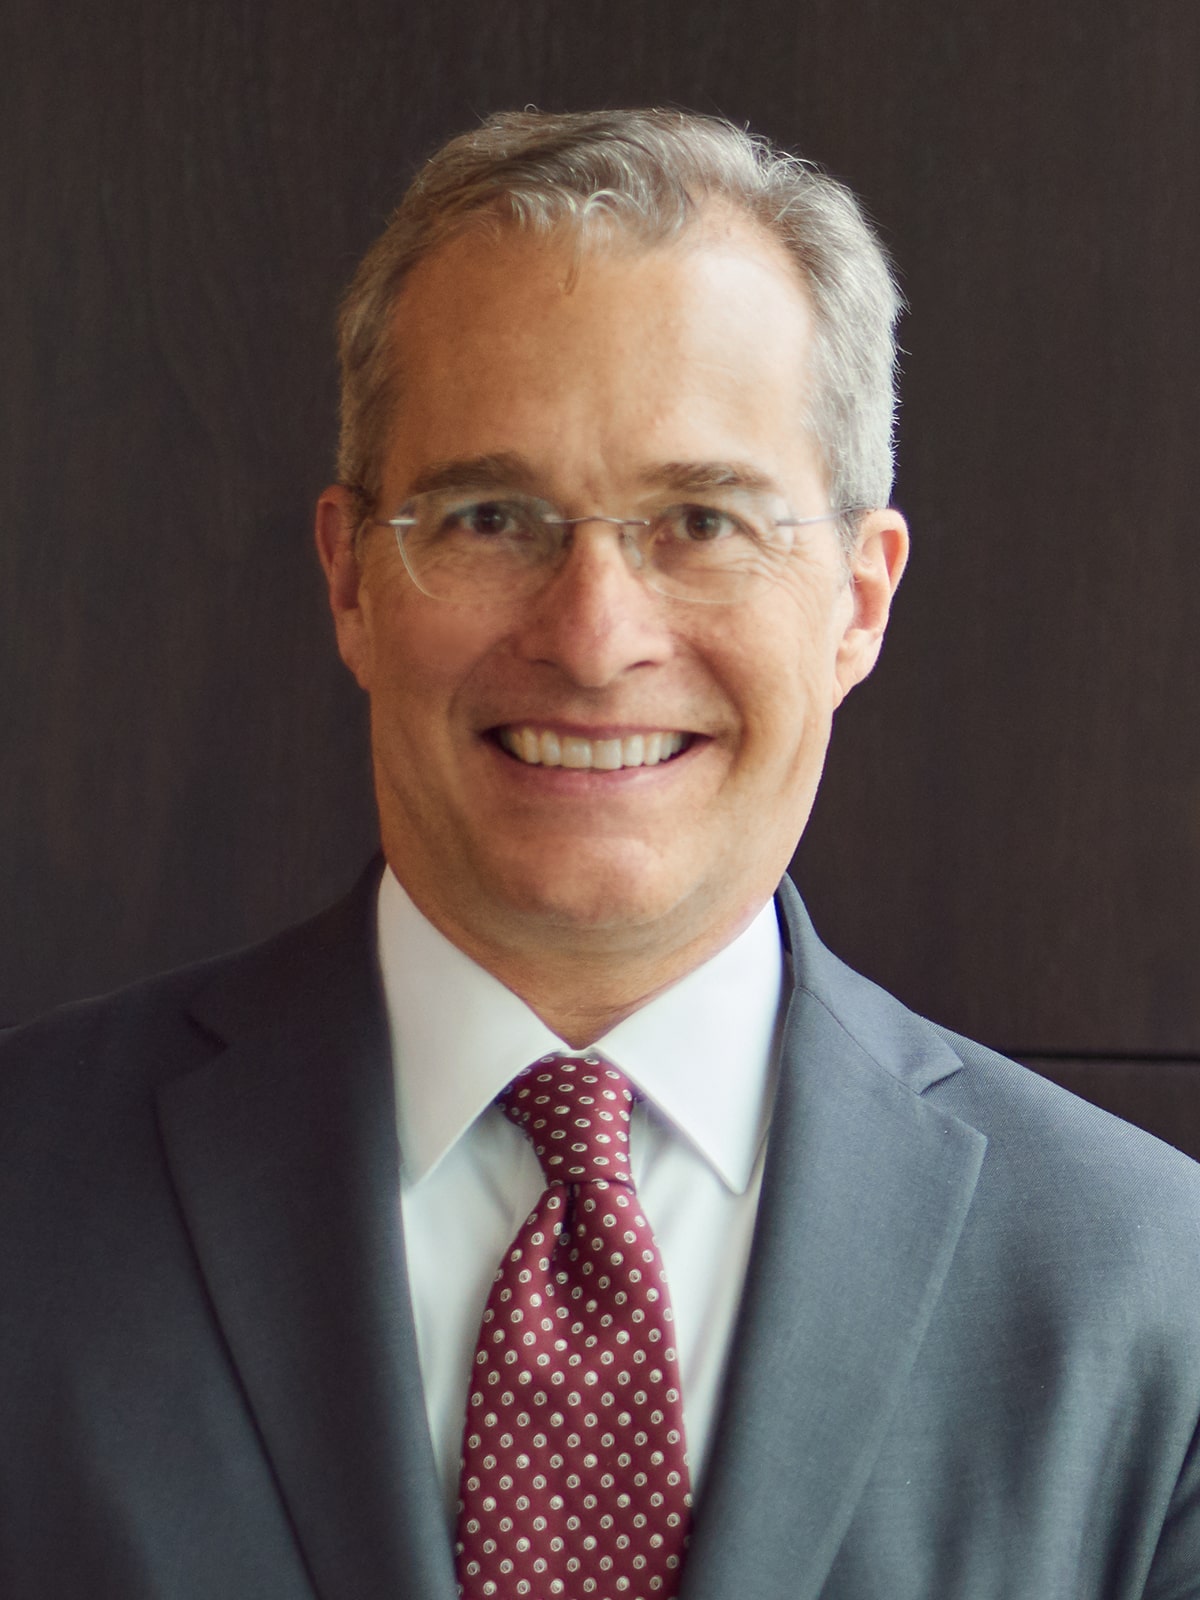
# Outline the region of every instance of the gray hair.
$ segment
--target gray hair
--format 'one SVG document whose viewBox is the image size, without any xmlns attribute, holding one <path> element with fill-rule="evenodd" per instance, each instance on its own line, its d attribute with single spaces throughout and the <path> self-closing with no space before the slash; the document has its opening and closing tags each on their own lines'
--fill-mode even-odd
<svg viewBox="0 0 1200 1600">
<path fill-rule="evenodd" d="M 896 354 L 894 327 L 903 304 L 882 247 L 851 192 L 815 167 L 722 119 L 677 111 L 634 110 L 555 114 L 530 111 L 492 115 L 480 128 L 451 140 L 425 164 L 361 264 L 344 298 L 339 323 L 342 382 L 339 479 L 354 490 L 366 513 L 378 500 L 387 437 L 401 375 L 391 336 L 391 313 L 410 270 L 437 247 L 479 220 L 545 234 L 566 225 L 589 234 L 619 228 L 651 244 L 676 237 L 711 202 L 730 204 L 783 244 L 812 297 L 815 325 L 809 425 L 827 470 L 831 503 L 838 508 L 883 507 L 889 500 L 893 478 Z M 850 537 L 854 519 L 843 518 L 843 534 Z"/>
</svg>

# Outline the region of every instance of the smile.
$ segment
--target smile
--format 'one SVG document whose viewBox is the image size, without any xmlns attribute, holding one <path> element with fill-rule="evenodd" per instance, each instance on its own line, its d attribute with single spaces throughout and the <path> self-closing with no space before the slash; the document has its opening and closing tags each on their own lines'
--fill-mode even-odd
<svg viewBox="0 0 1200 1600">
<path fill-rule="evenodd" d="M 615 771 L 627 768 L 658 765 L 676 755 L 690 743 L 691 735 L 676 731 L 658 731 L 615 738 L 592 739 L 563 735 L 526 726 L 516 726 L 497 729 L 496 737 L 503 748 L 525 764 L 588 770 Z"/>
</svg>

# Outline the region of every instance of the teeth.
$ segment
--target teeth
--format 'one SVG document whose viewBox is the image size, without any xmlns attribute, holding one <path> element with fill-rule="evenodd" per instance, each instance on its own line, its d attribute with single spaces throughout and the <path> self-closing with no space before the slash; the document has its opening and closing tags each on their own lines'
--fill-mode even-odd
<svg viewBox="0 0 1200 1600">
<path fill-rule="evenodd" d="M 682 732 L 666 731 L 595 740 L 572 736 L 559 737 L 555 733 L 524 726 L 500 730 L 499 739 L 504 748 L 527 764 L 562 767 L 579 770 L 615 771 L 624 768 L 656 765 L 679 752 L 688 740 Z"/>
</svg>

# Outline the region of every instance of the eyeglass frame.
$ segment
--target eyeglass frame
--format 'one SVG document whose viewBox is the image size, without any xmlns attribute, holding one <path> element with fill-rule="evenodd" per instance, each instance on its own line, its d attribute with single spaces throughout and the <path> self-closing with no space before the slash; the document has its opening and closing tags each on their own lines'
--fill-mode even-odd
<svg viewBox="0 0 1200 1600">
<path fill-rule="evenodd" d="M 634 548 L 638 556 L 638 565 L 630 565 L 630 571 L 641 577 L 654 592 L 687 603 L 710 604 L 736 604 L 736 597 L 722 598 L 662 590 L 652 581 L 657 571 L 648 561 L 640 544 L 625 531 L 652 527 L 657 518 L 620 517 L 597 512 L 571 517 L 543 516 L 538 519 L 546 526 L 558 530 L 563 537 L 560 549 L 565 547 L 565 536 L 568 530 L 587 523 L 599 522 L 622 530 L 622 549 Z M 404 539 L 405 531 L 419 524 L 417 517 L 405 515 L 405 508 L 420 496 L 411 496 L 393 518 L 364 517 L 363 523 L 393 531 L 399 553 L 408 576 L 420 593 L 442 604 L 483 605 L 487 602 L 456 601 L 432 593 L 424 587 L 411 565 Z M 843 516 L 860 515 L 872 508 L 857 504 L 832 508 L 820 514 L 800 518 L 790 517 L 768 519 L 773 527 L 806 527 L 837 520 Z M 502 490 L 488 491 L 480 503 L 504 502 L 507 494 Z M 540 496 L 520 494 L 519 498 L 530 504 L 556 509 Z M 697 509 L 720 510 L 697 501 Z M 508 491 L 507 498 L 513 498 L 513 491 Z"/>
</svg>

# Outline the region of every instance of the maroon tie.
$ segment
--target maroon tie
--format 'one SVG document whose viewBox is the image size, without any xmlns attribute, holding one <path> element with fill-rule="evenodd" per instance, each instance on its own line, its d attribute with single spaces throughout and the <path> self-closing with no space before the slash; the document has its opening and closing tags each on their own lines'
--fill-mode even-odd
<svg viewBox="0 0 1200 1600">
<path fill-rule="evenodd" d="M 498 1103 L 531 1138 L 549 1184 L 494 1275 L 475 1358 L 464 1435 L 456 1550 L 460 1592 L 471 1600 L 528 1596 L 532 1600 L 670 1600 L 678 1591 L 692 1515 L 672 1315 L 658 1252 L 629 1175 L 628 1132 L 632 1091 L 624 1075 L 593 1053 L 580 1057 L 546 1056 L 515 1079 Z"/>
</svg>

